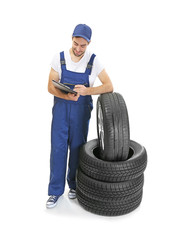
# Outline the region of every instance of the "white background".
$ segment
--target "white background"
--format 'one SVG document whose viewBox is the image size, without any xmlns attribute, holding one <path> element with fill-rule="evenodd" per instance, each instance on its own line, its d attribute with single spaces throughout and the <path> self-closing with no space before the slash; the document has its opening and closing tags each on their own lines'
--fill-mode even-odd
<svg viewBox="0 0 180 240">
<path fill-rule="evenodd" d="M 1 239 L 49 239 L 53 238 L 58 239 L 135 239 L 143 240 L 162 239 L 179 239 L 180 235 L 178 227 L 180 208 L 179 185 L 180 181 L 179 136 L 179 125 L 180 121 L 179 112 L 180 48 L 180 12 L 179 1 L 156 0 L 96 1 L 67 0 L 49 1 L 13 1 L 1 1 L 0 6 L 0 79 L 0 110 L 1 114 L 0 135 L 1 146 L 0 155 L 0 196 Z M 145 146 L 148 154 L 148 164 L 145 174 L 145 180 L 143 201 L 138 209 L 128 215 L 115 217 L 104 217 L 89 213 L 80 207 L 77 201 L 70 201 L 67 197 L 68 188 L 56 208 L 51 210 L 46 210 L 45 205 L 47 198 L 47 188 L 49 177 L 50 132 L 53 97 L 47 91 L 48 76 L 50 68 L 50 63 L 55 53 L 71 46 L 71 35 L 74 28 L 78 23 L 87 23 L 93 30 L 92 42 L 89 48 L 96 53 L 104 64 L 114 86 L 115 91 L 122 94 L 127 104 L 130 122 L 131 138 Z M 89 140 L 96 138 L 96 102 L 97 96 L 94 96 L 94 109 L 90 125 Z"/>
</svg>

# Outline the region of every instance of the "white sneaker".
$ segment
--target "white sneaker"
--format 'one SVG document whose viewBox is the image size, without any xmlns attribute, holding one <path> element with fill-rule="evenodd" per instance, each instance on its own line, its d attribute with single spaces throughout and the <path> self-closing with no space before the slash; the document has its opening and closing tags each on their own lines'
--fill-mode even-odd
<svg viewBox="0 0 180 240">
<path fill-rule="evenodd" d="M 58 200 L 60 196 L 51 195 L 47 201 L 46 203 L 46 207 L 48 208 L 52 208 L 56 206 L 57 204 L 57 200 Z"/>
<path fill-rule="evenodd" d="M 76 197 L 76 190 L 72 189 L 70 189 L 68 195 L 69 199 L 75 199 Z"/>
</svg>

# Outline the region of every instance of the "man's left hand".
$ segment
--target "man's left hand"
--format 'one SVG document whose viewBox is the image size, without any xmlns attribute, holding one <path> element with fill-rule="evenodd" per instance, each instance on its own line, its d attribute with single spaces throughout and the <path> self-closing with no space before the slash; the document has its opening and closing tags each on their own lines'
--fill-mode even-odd
<svg viewBox="0 0 180 240">
<path fill-rule="evenodd" d="M 87 88 L 83 85 L 75 85 L 75 88 L 72 90 L 76 91 L 79 95 L 85 96 L 88 95 L 88 88 Z"/>
</svg>

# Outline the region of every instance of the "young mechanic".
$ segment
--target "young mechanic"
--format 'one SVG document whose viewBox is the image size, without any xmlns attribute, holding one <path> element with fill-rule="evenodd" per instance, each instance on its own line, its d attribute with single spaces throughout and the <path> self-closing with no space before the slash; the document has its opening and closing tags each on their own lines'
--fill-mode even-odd
<svg viewBox="0 0 180 240">
<path fill-rule="evenodd" d="M 50 171 L 50 178 L 48 190 L 49 198 L 46 203 L 46 207 L 49 208 L 56 206 L 58 198 L 64 193 L 65 185 L 67 159 L 68 147 L 69 149 L 69 160 L 67 177 L 67 181 L 70 189 L 68 195 L 70 199 L 76 198 L 76 172 L 78 165 L 78 157 L 80 148 L 87 140 L 89 122 L 91 115 L 91 111 L 93 107 L 92 99 L 91 95 L 95 95 L 114 91 L 111 81 L 104 68 L 99 61 L 95 54 L 91 54 L 87 49 L 88 45 L 90 44 L 92 32 L 91 28 L 84 24 L 80 24 L 75 27 L 72 37 L 72 49 L 62 52 L 61 52 L 54 56 L 51 66 L 48 85 L 48 90 L 54 97 L 53 116 L 52 120 L 51 137 Z M 58 81 L 66 85 L 75 90 L 79 94 L 75 95 L 70 93 L 67 94 L 54 87 L 52 80 Z M 103 84 L 97 87 L 92 87 L 97 76 Z"/>
</svg>

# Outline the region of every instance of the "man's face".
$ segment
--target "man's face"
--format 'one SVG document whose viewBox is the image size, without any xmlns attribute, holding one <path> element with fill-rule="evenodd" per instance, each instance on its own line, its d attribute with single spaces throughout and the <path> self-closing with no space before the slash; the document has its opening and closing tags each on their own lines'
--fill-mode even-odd
<svg viewBox="0 0 180 240">
<path fill-rule="evenodd" d="M 80 56 L 84 55 L 84 54 L 89 43 L 84 38 L 78 37 L 73 37 L 72 42 L 72 50 L 73 52 L 76 57 L 80 57 Z"/>
</svg>

